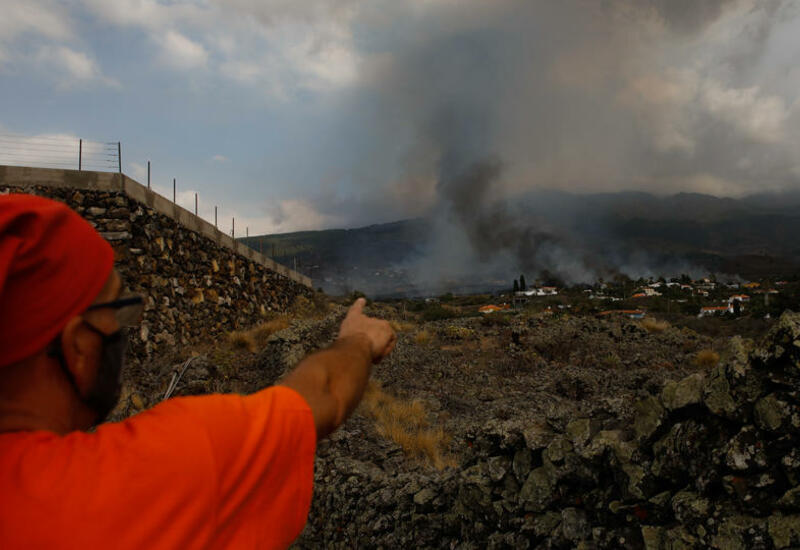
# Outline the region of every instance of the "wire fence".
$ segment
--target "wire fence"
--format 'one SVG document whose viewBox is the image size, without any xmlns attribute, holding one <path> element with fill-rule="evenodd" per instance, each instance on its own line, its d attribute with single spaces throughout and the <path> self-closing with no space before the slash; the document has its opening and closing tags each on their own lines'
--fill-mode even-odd
<svg viewBox="0 0 800 550">
<path fill-rule="evenodd" d="M 55 134 L 51 135 L 27 136 L 0 132 L 0 165 L 27 166 L 49 168 L 56 168 L 112 172 L 121 171 L 121 146 L 119 142 L 102 142 Z"/>
<path fill-rule="evenodd" d="M 55 134 L 32 136 L 0 132 L 0 165 L 49 168 L 72 169 L 103 172 L 122 172 L 121 143 L 93 141 L 66 135 Z M 235 217 L 231 218 L 230 232 L 220 229 L 218 222 L 218 206 L 214 205 L 214 227 L 236 239 L 236 226 Z M 177 178 L 172 179 L 172 202 L 177 205 Z M 198 193 L 194 193 L 194 214 L 200 218 Z M 151 190 L 151 163 L 147 160 L 147 188 Z M 263 244 L 259 239 L 257 248 L 247 242 L 245 243 L 264 255 L 268 252 L 263 249 Z M 245 227 L 245 236 L 249 238 L 249 227 Z M 295 272 L 298 267 L 295 259 Z M 273 246 L 272 255 L 276 254 Z"/>
</svg>

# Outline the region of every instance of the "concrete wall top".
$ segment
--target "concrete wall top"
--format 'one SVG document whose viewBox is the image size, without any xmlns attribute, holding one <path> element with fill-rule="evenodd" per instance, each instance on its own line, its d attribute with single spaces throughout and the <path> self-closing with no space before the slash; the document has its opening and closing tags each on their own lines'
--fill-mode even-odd
<svg viewBox="0 0 800 550">
<path fill-rule="evenodd" d="M 311 278 L 298 273 L 241 243 L 219 230 L 213 225 L 125 175 L 116 173 L 44 168 L 5 166 L 0 165 L 0 183 L 17 187 L 39 185 L 43 186 L 89 190 L 123 192 L 131 198 L 163 215 L 168 216 L 184 227 L 202 235 L 248 259 L 264 266 L 292 280 L 308 287 L 312 287 Z"/>
</svg>

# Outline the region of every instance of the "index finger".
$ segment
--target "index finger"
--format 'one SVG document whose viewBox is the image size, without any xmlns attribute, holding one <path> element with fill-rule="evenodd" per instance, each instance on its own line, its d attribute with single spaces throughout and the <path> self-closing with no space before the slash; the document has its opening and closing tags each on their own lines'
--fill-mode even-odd
<svg viewBox="0 0 800 550">
<path fill-rule="evenodd" d="M 350 312 L 359 313 L 363 313 L 363 310 L 366 304 L 366 299 L 362 297 L 356 300 L 350 308 Z"/>
</svg>

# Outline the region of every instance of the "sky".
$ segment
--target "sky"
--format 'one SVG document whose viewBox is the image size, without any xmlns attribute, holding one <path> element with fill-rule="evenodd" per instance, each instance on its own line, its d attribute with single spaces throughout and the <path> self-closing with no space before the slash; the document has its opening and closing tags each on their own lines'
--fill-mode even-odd
<svg viewBox="0 0 800 550">
<path fill-rule="evenodd" d="M 536 189 L 555 189 L 581 193 L 636 189 L 661 194 L 689 191 L 734 197 L 762 191 L 800 189 L 800 65 L 800 7 L 796 2 L 775 0 L 484 0 L 184 0 L 0 0 L 0 136 L 26 136 L 45 140 L 78 139 L 121 143 L 123 172 L 144 184 L 149 160 L 155 189 L 170 197 L 175 177 L 179 203 L 193 210 L 197 192 L 202 216 L 213 220 L 213 205 L 219 206 L 220 229 L 228 230 L 234 216 L 238 235 L 353 226 L 425 215 L 443 207 L 460 208 L 458 197 L 475 191 L 458 183 L 476 166 L 492 166 L 490 183 L 480 194 L 481 202 L 507 198 Z"/>
</svg>

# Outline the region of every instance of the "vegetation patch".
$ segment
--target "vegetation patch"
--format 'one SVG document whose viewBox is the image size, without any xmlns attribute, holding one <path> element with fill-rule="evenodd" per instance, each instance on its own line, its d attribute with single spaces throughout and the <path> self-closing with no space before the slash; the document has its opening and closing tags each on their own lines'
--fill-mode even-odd
<svg viewBox="0 0 800 550">
<path fill-rule="evenodd" d="M 699 367 L 711 368 L 717 365 L 720 359 L 720 357 L 718 353 L 711 349 L 704 349 L 697 352 L 695 356 L 694 361 L 695 365 Z"/>
<path fill-rule="evenodd" d="M 665 321 L 659 320 L 653 317 L 646 317 L 641 321 L 640 325 L 646 330 L 650 333 L 659 333 L 665 330 L 670 327 L 669 323 Z"/>
<path fill-rule="evenodd" d="M 430 343 L 432 339 L 431 333 L 426 330 L 420 330 L 415 334 L 414 339 L 415 343 L 419 345 L 426 345 Z"/>
<path fill-rule="evenodd" d="M 430 304 L 421 313 L 422 320 L 427 321 L 445 320 L 454 318 L 459 316 L 458 312 L 451 307 L 447 307 L 437 304 Z"/>
<path fill-rule="evenodd" d="M 267 340 L 272 334 L 288 327 L 290 323 L 289 317 L 284 316 L 280 316 L 273 319 L 263 322 L 252 328 L 247 330 L 230 332 L 228 336 L 228 341 L 231 347 L 235 349 L 245 350 L 254 353 L 265 346 Z"/>
<path fill-rule="evenodd" d="M 390 324 L 393 330 L 397 333 L 411 332 L 418 326 L 414 323 L 409 321 L 391 320 Z"/>
<path fill-rule="evenodd" d="M 398 444 L 408 456 L 426 461 L 438 470 L 457 466 L 457 462 L 446 451 L 451 439 L 441 427 L 431 426 L 428 420 L 428 413 L 422 400 L 405 400 L 397 398 L 384 392 L 378 382 L 370 380 L 362 404 L 362 410 L 374 420 L 378 433 Z"/>
</svg>

